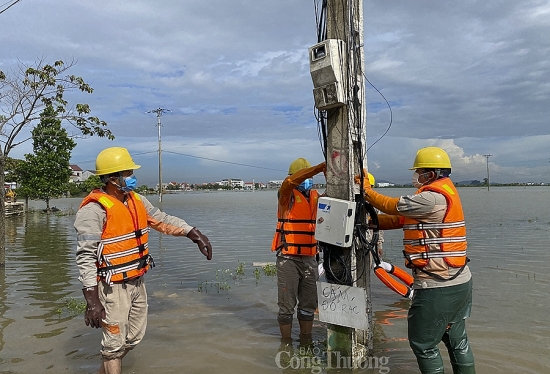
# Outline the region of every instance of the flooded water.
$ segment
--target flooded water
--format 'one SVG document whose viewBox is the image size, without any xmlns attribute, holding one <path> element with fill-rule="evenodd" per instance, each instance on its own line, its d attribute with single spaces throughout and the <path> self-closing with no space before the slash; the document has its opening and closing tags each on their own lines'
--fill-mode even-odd
<svg viewBox="0 0 550 374">
<path fill-rule="evenodd" d="M 252 262 L 275 261 L 269 249 L 275 224 L 276 191 L 249 192 L 184 193 L 164 196 L 162 205 L 154 195 L 149 199 L 168 213 L 182 217 L 208 235 L 214 247 L 214 259 L 207 262 L 190 240 L 152 234 L 149 244 L 157 266 L 146 275 L 150 306 L 148 328 L 144 341 L 123 360 L 123 373 L 276 373 L 287 372 L 276 366 L 280 341 L 276 316 L 276 278 L 254 273 Z M 474 279 L 474 300 L 472 315 L 467 324 L 478 373 L 550 373 L 550 300 L 549 296 L 550 276 L 546 268 L 550 260 L 550 187 L 525 188 L 460 189 L 468 230 L 470 266 Z M 72 298 L 83 300 L 74 258 L 75 248 L 74 215 L 52 216 L 32 214 L 7 219 L 7 268 L 0 273 L 0 373 L 95 373 L 100 363 L 99 349 L 100 331 L 85 326 L 82 315 L 72 316 L 65 303 Z M 378 366 L 356 371 L 360 373 L 418 373 L 416 361 L 408 345 L 406 321 L 408 301 L 399 298 L 372 277 L 372 288 L 375 323 L 374 357 Z M 384 257 L 402 266 L 401 251 L 402 232 L 385 232 Z M 327 326 L 316 321 L 314 328 L 315 354 L 323 350 Z M 77 208 L 81 199 L 60 199 L 50 204 L 64 210 Z M 322 370 L 320 363 L 295 372 L 316 374 Z M 395 196 L 413 192 L 413 190 L 385 189 L 385 193 Z M 446 358 L 447 373 L 452 371 Z"/>
</svg>

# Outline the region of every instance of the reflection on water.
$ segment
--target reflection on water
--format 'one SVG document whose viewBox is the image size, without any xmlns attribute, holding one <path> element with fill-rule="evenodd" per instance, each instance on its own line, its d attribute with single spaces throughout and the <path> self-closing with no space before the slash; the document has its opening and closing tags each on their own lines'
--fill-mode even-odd
<svg viewBox="0 0 550 374">
<path fill-rule="evenodd" d="M 258 278 L 253 274 L 252 262 L 274 261 L 269 249 L 276 218 L 276 191 L 261 191 L 252 193 L 193 193 L 165 195 L 162 207 L 167 213 L 180 216 L 209 236 L 214 247 L 214 259 L 207 262 L 191 241 L 151 233 L 150 247 L 157 266 L 146 276 L 150 309 L 148 329 L 145 340 L 124 359 L 123 373 L 196 373 L 215 372 L 234 373 L 281 372 L 275 361 L 280 342 L 276 314 L 276 278 L 263 276 Z M 470 267 L 474 277 L 474 305 L 468 328 L 478 373 L 514 372 L 529 373 L 547 373 L 550 369 L 550 321 L 548 291 L 550 280 L 546 267 L 550 260 L 548 245 L 550 225 L 550 188 L 496 188 L 490 191 L 471 188 L 460 188 L 468 228 Z M 62 372 L 73 373 L 95 373 L 99 364 L 100 332 L 84 325 L 82 315 L 74 317 L 63 307 L 68 297 L 82 298 L 74 262 L 75 244 L 73 224 L 74 216 L 31 215 L 6 219 L 7 266 L 0 274 L 0 373 Z M 409 302 L 399 298 L 373 278 L 372 290 L 375 325 L 373 356 L 389 358 L 388 368 L 395 373 L 416 373 L 418 369 L 407 340 L 406 315 Z M 401 265 L 401 232 L 385 232 L 384 258 Z M 228 287 L 218 292 L 198 292 L 199 283 L 219 281 L 221 276 Z M 316 347 L 324 347 L 326 336 L 324 323 L 315 322 L 313 341 Z M 60 209 L 78 206 L 80 199 L 62 199 L 51 203 Z M 235 277 L 236 269 L 244 261 L 245 277 Z M 389 189 L 384 191 L 394 196 L 414 191 Z M 365 373 L 375 373 L 380 371 L 374 368 L 357 371 Z M 153 196 L 151 203 L 159 204 Z M 295 325 L 294 337 L 299 335 Z"/>
</svg>

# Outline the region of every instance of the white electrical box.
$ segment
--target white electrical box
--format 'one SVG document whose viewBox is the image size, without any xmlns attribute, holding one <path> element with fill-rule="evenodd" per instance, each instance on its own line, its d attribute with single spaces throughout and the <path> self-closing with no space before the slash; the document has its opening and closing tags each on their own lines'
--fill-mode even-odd
<svg viewBox="0 0 550 374">
<path fill-rule="evenodd" d="M 318 201 L 317 218 L 316 222 L 315 239 L 322 242 L 342 247 L 351 247 L 353 240 L 353 234 L 355 218 L 355 211 L 356 203 L 349 201 L 326 197 L 320 197 Z"/>
<path fill-rule="evenodd" d="M 345 105 L 344 95 L 343 93 L 342 86 L 337 82 L 332 83 L 318 88 L 314 88 L 313 92 L 315 107 L 321 110 L 327 110 L 332 108 L 339 107 Z"/>
<path fill-rule="evenodd" d="M 313 93 L 316 107 L 321 110 L 324 110 L 344 105 L 346 104 L 343 86 L 342 66 L 346 65 L 345 56 L 345 44 L 342 40 L 334 39 L 328 39 L 309 48 L 310 72 L 314 87 Z"/>
</svg>

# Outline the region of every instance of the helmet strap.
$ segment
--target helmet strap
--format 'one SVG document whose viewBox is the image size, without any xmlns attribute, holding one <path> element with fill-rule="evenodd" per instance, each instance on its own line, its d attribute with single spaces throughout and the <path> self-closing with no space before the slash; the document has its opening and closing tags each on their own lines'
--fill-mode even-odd
<svg viewBox="0 0 550 374">
<path fill-rule="evenodd" d="M 110 184 L 117 188 L 116 189 L 122 193 L 126 194 L 126 192 L 122 190 L 123 179 L 122 172 L 118 172 L 116 176 L 111 174 L 112 175 L 107 176 L 105 182 Z M 118 183 L 117 183 L 112 179 L 114 178 L 118 178 Z"/>
</svg>

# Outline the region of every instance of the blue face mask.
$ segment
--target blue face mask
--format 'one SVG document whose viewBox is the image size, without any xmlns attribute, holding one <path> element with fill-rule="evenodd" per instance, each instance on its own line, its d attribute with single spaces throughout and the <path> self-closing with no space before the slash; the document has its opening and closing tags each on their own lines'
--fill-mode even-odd
<svg viewBox="0 0 550 374">
<path fill-rule="evenodd" d="M 125 186 L 121 188 L 124 192 L 129 192 L 134 190 L 137 186 L 137 179 L 133 174 L 132 176 L 124 178 Z"/>
<path fill-rule="evenodd" d="M 305 191 L 309 191 L 312 188 L 313 184 L 313 180 L 314 179 L 310 178 L 305 180 L 297 187 L 300 189 Z"/>
</svg>

